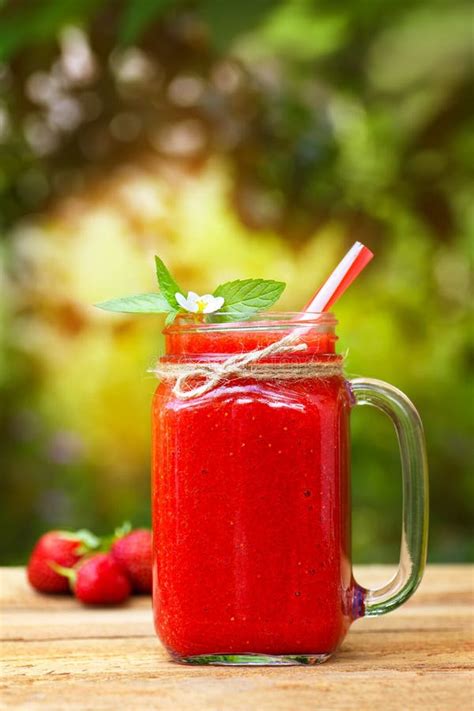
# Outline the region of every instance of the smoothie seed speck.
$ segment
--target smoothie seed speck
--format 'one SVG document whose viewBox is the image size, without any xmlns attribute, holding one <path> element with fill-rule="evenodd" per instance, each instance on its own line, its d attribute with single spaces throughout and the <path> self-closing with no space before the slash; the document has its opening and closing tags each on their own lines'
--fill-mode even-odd
<svg viewBox="0 0 474 711">
<path fill-rule="evenodd" d="M 301 592 L 297 591 L 296 593 L 295 591 L 295 596 L 299 597 L 300 595 L 301 597 Z"/>
</svg>

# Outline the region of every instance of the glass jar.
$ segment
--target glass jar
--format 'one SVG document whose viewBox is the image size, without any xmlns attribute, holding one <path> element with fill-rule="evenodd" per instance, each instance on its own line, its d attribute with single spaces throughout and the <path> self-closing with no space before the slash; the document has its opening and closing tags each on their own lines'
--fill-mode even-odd
<svg viewBox="0 0 474 711">
<path fill-rule="evenodd" d="M 336 354 L 335 318 L 330 314 L 284 314 L 262 314 L 244 322 L 203 324 L 184 319 L 165 329 L 166 353 L 157 366 L 157 374 L 162 377 L 153 401 L 152 495 L 153 499 L 153 607 L 157 633 L 175 661 L 196 664 L 313 664 L 326 660 L 340 645 L 351 623 L 359 617 L 385 613 L 403 603 L 416 589 L 425 565 L 427 538 L 427 469 L 422 427 L 416 409 L 398 389 L 380 381 L 359 378 L 348 382 L 342 374 L 342 357 Z M 353 579 L 351 561 L 350 457 L 349 422 L 351 409 L 357 404 L 370 404 L 386 413 L 394 423 L 400 446 L 404 491 L 401 560 L 396 577 L 380 589 L 366 590 Z"/>
</svg>

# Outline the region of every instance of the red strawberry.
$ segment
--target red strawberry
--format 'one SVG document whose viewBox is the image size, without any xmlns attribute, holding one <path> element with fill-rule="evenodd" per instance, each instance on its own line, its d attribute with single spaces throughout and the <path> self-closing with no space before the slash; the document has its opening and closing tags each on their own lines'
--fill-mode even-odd
<svg viewBox="0 0 474 711">
<path fill-rule="evenodd" d="M 27 576 L 31 585 L 39 591 L 47 593 L 65 593 L 69 592 L 68 580 L 53 569 L 51 563 L 66 567 L 73 567 L 86 552 L 98 544 L 98 539 L 87 531 L 79 531 L 75 533 L 64 531 L 52 531 L 43 535 L 36 544 L 30 557 L 27 568 Z"/>
<path fill-rule="evenodd" d="M 67 569 L 60 566 L 55 567 L 59 573 L 69 578 L 71 587 L 76 597 L 85 604 L 96 605 L 110 605 L 122 603 L 131 595 L 131 585 L 124 572 L 110 554 L 104 553 L 98 553 L 82 560 L 75 569 Z"/>
<path fill-rule="evenodd" d="M 112 555 L 126 573 L 133 586 L 134 591 L 140 593 L 150 593 L 152 588 L 152 565 L 151 532 L 146 529 L 138 529 L 120 538 L 113 543 L 111 550 Z"/>
</svg>

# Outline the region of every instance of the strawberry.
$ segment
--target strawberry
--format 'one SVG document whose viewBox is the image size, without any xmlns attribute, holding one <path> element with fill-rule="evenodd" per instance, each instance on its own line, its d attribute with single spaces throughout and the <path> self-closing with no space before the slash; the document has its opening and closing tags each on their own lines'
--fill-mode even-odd
<svg viewBox="0 0 474 711">
<path fill-rule="evenodd" d="M 152 588 L 152 568 L 151 531 L 147 529 L 137 529 L 119 538 L 113 544 L 111 550 L 111 554 L 127 575 L 132 584 L 134 592 L 141 593 L 150 593 Z"/>
<path fill-rule="evenodd" d="M 60 566 L 54 566 L 58 573 L 68 578 L 71 587 L 77 599 L 86 604 L 95 605 L 112 605 L 122 603 L 131 595 L 131 585 L 124 572 L 109 553 L 97 553 L 80 561 L 76 568 L 67 568 Z"/>
<path fill-rule="evenodd" d="M 68 580 L 53 569 L 52 564 L 68 567 L 74 566 L 84 554 L 99 545 L 98 539 L 88 531 L 81 530 L 75 533 L 64 531 L 51 531 L 40 537 L 35 546 L 30 557 L 27 568 L 27 576 L 30 583 L 36 590 L 46 593 L 65 593 L 69 592 Z"/>
</svg>

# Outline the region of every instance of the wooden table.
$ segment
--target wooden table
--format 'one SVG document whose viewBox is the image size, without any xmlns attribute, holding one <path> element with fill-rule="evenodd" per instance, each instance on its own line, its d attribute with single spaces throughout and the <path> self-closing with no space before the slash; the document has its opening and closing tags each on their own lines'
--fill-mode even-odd
<svg viewBox="0 0 474 711">
<path fill-rule="evenodd" d="M 0 690 L 2 708 L 55 710 L 60 709 L 102 710 L 159 709 L 177 711 L 298 711 L 306 709 L 355 709 L 467 711 L 474 707 L 471 647 L 473 639 L 472 607 L 474 566 L 430 566 L 419 590 L 411 601 L 397 611 L 384 617 L 360 620 L 354 625 L 338 655 L 320 667 L 253 668 L 187 667 L 170 662 L 153 632 L 149 598 L 135 598 L 126 607 L 107 609 L 84 608 L 71 597 L 49 597 L 36 594 L 27 586 L 23 569 L 2 569 L 0 578 L 1 622 L 3 667 Z M 387 580 L 391 572 L 388 567 L 362 567 L 356 571 L 359 581 L 367 585 Z"/>
</svg>

